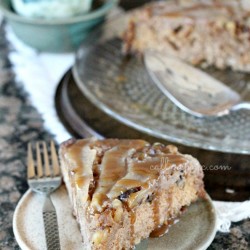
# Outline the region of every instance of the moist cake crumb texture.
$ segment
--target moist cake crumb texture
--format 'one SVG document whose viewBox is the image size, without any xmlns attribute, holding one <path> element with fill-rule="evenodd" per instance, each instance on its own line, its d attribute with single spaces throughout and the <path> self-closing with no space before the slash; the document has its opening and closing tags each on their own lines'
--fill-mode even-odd
<svg viewBox="0 0 250 250">
<path fill-rule="evenodd" d="M 83 237 L 83 249 L 131 249 L 143 239 L 157 233 L 158 229 L 167 227 L 176 218 L 180 215 L 184 208 L 200 197 L 204 197 L 203 176 L 202 168 L 197 160 L 189 155 L 180 154 L 175 146 L 168 146 L 158 143 L 151 145 L 147 142 L 142 140 L 123 140 L 113 139 L 99 140 L 93 138 L 80 140 L 71 140 L 62 144 L 60 150 L 61 165 L 64 179 L 73 208 L 73 212 L 80 226 L 81 233 Z"/>
<path fill-rule="evenodd" d="M 162 51 L 173 56 L 176 56 L 195 65 L 212 66 L 222 69 L 229 67 L 235 70 L 250 72 L 250 1 L 242 0 L 181 0 L 177 1 L 171 0 L 169 1 L 158 1 L 150 3 L 132 12 L 124 36 L 124 41 L 123 48 L 124 52 L 134 54 L 138 53 L 141 54 L 147 49 Z"/>
</svg>

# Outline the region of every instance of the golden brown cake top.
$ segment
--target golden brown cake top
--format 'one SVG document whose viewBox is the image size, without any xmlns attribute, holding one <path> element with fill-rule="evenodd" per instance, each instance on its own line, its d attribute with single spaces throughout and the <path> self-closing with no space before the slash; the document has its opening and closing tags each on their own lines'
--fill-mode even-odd
<svg viewBox="0 0 250 250">
<path fill-rule="evenodd" d="M 179 171 L 185 171 L 185 164 L 189 163 L 190 159 L 186 156 L 179 153 L 176 147 L 172 146 L 168 146 L 158 143 L 151 145 L 147 142 L 142 140 L 119 140 L 115 139 L 97 140 L 92 138 L 76 141 L 72 141 L 67 143 L 62 146 L 63 155 L 71 172 L 72 180 L 79 189 L 86 189 L 86 193 L 82 199 L 90 202 L 90 207 L 97 211 L 102 211 L 103 208 L 113 201 L 117 199 L 121 201 L 126 201 L 127 205 L 131 208 L 147 199 L 149 192 L 157 186 L 159 178 L 162 177 L 171 179 L 171 174 L 173 174 L 173 167 L 179 167 Z"/>
</svg>

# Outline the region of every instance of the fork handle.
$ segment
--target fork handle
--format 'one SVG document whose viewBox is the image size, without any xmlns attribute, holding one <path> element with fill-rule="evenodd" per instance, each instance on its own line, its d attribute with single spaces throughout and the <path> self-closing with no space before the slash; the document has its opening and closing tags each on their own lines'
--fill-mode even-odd
<svg viewBox="0 0 250 250">
<path fill-rule="evenodd" d="M 58 227 L 57 217 L 56 213 L 55 208 L 51 200 L 50 195 L 47 195 L 46 198 L 43 209 L 43 217 L 45 232 L 47 248 L 47 250 L 60 250 L 60 243 Z"/>
</svg>

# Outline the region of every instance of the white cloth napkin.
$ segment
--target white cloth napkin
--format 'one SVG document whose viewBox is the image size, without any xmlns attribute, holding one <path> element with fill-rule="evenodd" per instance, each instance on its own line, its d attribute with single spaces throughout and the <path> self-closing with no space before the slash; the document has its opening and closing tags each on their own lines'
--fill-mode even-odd
<svg viewBox="0 0 250 250">
<path fill-rule="evenodd" d="M 22 84 L 27 92 L 32 103 L 43 117 L 45 126 L 55 137 L 55 138 L 59 143 L 70 138 L 70 134 L 68 133 L 60 122 L 54 106 L 54 97 L 57 86 L 64 73 L 74 64 L 74 53 L 60 54 L 40 53 L 22 43 L 14 34 L 9 26 L 6 26 L 7 38 L 11 43 L 14 48 L 14 51 L 10 53 L 9 57 L 13 65 L 17 81 Z"/>
<path fill-rule="evenodd" d="M 55 135 L 55 139 L 59 143 L 70 138 L 70 134 L 68 133 L 60 122 L 57 116 L 54 104 L 54 99 L 55 91 L 59 81 L 66 71 L 71 67 L 74 62 L 74 53 L 64 54 L 39 53 L 33 49 L 23 44 L 15 35 L 9 26 L 6 27 L 8 41 L 9 40 L 14 48 L 14 51 L 10 53 L 9 57 L 13 65 L 17 80 L 21 83 L 27 92 L 32 103 L 41 114 L 44 120 L 44 124 L 48 131 Z M 231 222 L 236 222 L 250 217 L 250 200 L 243 202 L 230 202 L 214 201 L 214 205 L 216 210 L 218 220 L 217 221 L 217 229 L 222 232 L 229 232 L 230 228 Z"/>
</svg>

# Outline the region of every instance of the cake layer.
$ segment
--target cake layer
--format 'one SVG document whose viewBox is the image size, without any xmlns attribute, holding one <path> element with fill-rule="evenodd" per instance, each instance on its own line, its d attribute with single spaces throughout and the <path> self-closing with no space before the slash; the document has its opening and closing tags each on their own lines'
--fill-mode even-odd
<svg viewBox="0 0 250 250">
<path fill-rule="evenodd" d="M 250 71 L 250 2 L 243 0 L 202 0 L 185 0 L 175 1 L 172 0 L 168 1 L 159 1 L 148 4 L 132 13 L 129 23 L 124 35 L 124 49 L 125 53 L 142 53 L 147 49 L 160 51 L 180 58 L 195 65 L 200 64 L 207 66 L 213 65 L 221 69 L 229 67 L 235 70 L 246 71 Z"/>
<path fill-rule="evenodd" d="M 79 222 L 85 249 L 130 249 L 136 244 L 150 235 L 164 234 L 164 228 L 180 215 L 184 208 L 199 197 L 203 197 L 204 193 L 202 168 L 196 159 L 188 155 L 183 155 L 179 153 L 176 147 L 156 143 L 152 145 L 142 140 L 119 140 L 115 139 L 100 140 L 92 139 L 66 141 L 61 147 L 60 152 L 62 171 L 67 188 L 73 207 L 75 216 Z"/>
</svg>

